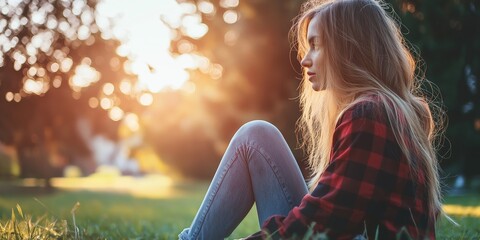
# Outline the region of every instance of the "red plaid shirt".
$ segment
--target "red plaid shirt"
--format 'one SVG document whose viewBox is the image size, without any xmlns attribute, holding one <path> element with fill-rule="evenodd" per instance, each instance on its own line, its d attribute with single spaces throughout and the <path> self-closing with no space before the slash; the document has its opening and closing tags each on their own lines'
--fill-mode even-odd
<svg viewBox="0 0 480 240">
<path fill-rule="evenodd" d="M 265 238 L 265 230 L 274 239 L 292 239 L 303 237 L 313 223 L 313 232 L 326 232 L 330 239 L 352 239 L 366 231 L 369 239 L 374 239 L 378 230 L 379 239 L 396 239 L 396 235 L 404 228 L 413 239 L 435 239 L 435 219 L 428 214 L 427 200 L 427 188 L 423 174 L 411 174 L 407 160 L 396 141 L 383 106 L 376 102 L 372 102 L 362 102 L 345 111 L 337 123 L 333 138 L 333 144 L 330 162 L 313 192 L 305 196 L 298 207 L 291 210 L 287 216 L 271 216 L 263 225 L 262 234 L 258 233 L 256 238 Z"/>
</svg>

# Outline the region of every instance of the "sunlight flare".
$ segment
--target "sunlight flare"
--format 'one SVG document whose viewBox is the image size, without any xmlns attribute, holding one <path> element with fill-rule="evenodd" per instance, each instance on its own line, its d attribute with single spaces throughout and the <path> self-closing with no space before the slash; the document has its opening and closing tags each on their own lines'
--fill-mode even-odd
<svg viewBox="0 0 480 240">
<path fill-rule="evenodd" d="M 452 205 L 443 205 L 443 208 L 444 210 L 447 214 L 465 216 L 469 216 L 480 217 L 480 206 L 472 206 Z"/>
<path fill-rule="evenodd" d="M 170 51 L 170 43 L 175 37 L 171 28 L 178 28 L 191 38 L 198 39 L 204 36 L 208 31 L 208 26 L 202 23 L 201 15 L 197 13 L 197 5 L 189 3 L 179 3 L 174 0 L 150 1 L 142 1 L 142 4 L 126 0 L 103 0 L 98 4 L 96 18 L 101 32 L 120 40 L 121 44 L 116 51 L 118 55 L 128 57 L 125 70 L 138 76 L 138 80 L 133 87 L 125 82 L 121 82 L 120 91 L 125 94 L 130 94 L 132 90 L 139 91 L 146 91 L 157 93 L 166 89 L 178 90 L 189 80 L 190 76 L 188 70 L 198 68 L 197 60 L 189 54 L 195 47 L 184 43 L 185 54 L 174 56 Z M 201 9 L 207 12 L 213 12 L 212 6 L 204 2 Z M 144 101 L 140 103 L 145 105 L 148 101 L 141 97 Z"/>
<path fill-rule="evenodd" d="M 126 193 L 136 197 L 149 198 L 166 198 L 173 197 L 177 194 L 173 188 L 174 182 L 170 177 L 164 175 L 154 174 L 146 175 L 142 177 L 122 176 L 118 176 L 118 173 L 111 172 L 107 172 L 101 173 L 95 173 L 88 177 L 56 178 L 52 178 L 52 186 L 60 189 L 77 190 L 82 190 L 106 192 Z M 22 183 L 26 186 L 36 186 L 37 181 L 33 179 L 24 179 Z"/>
</svg>

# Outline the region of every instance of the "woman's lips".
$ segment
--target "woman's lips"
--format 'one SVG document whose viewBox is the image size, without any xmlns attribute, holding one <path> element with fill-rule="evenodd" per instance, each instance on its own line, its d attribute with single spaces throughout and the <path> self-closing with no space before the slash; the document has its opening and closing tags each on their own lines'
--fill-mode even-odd
<svg viewBox="0 0 480 240">
<path fill-rule="evenodd" d="M 314 76 L 317 75 L 315 73 L 311 72 L 307 72 L 308 77 L 309 75 L 309 80 L 312 81 Z"/>
</svg>

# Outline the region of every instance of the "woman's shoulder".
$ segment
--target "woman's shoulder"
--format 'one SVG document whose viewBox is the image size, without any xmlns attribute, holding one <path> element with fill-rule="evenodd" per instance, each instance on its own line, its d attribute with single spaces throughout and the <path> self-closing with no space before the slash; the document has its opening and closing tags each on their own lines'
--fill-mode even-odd
<svg viewBox="0 0 480 240">
<path fill-rule="evenodd" d="M 348 106 L 339 117 L 336 124 L 334 136 L 345 136 L 349 134 L 361 132 L 369 133 L 373 135 L 392 140 L 394 137 L 392 125 L 387 113 L 386 107 L 390 103 L 383 101 L 379 96 L 367 96 L 357 100 Z"/>
<path fill-rule="evenodd" d="M 386 104 L 389 104 L 381 100 L 381 97 L 377 95 L 368 95 L 360 98 L 348 105 L 345 109 L 340 119 L 345 119 L 345 120 L 349 119 L 351 120 L 364 118 L 366 119 L 378 121 L 383 122 L 387 121 L 387 113 Z"/>
</svg>

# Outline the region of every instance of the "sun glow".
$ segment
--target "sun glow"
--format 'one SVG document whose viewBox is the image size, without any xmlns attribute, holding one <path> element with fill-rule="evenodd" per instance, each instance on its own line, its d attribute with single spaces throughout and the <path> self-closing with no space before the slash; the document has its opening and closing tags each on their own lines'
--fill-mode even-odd
<svg viewBox="0 0 480 240">
<path fill-rule="evenodd" d="M 131 94 L 133 90 L 140 92 L 147 91 L 153 93 L 157 93 L 166 89 L 179 90 L 190 78 L 189 69 L 199 68 L 199 58 L 193 55 L 194 46 L 184 43 L 182 54 L 175 56 L 170 52 L 171 41 L 176 37 L 171 28 L 177 28 L 189 37 L 196 39 L 203 37 L 208 31 L 208 27 L 202 21 L 201 15 L 197 12 L 197 5 L 190 3 L 179 3 L 174 0 L 150 1 L 145 0 L 140 3 L 128 0 L 103 0 L 97 6 L 97 22 L 103 34 L 120 40 L 121 44 L 116 53 L 129 59 L 124 67 L 127 72 L 138 76 L 138 81 L 132 85 L 122 80 L 119 87 L 122 93 Z M 140 99 L 142 105 L 150 105 L 150 98 L 143 95 Z M 210 5 L 203 3 L 200 10 L 214 12 Z"/>
</svg>

